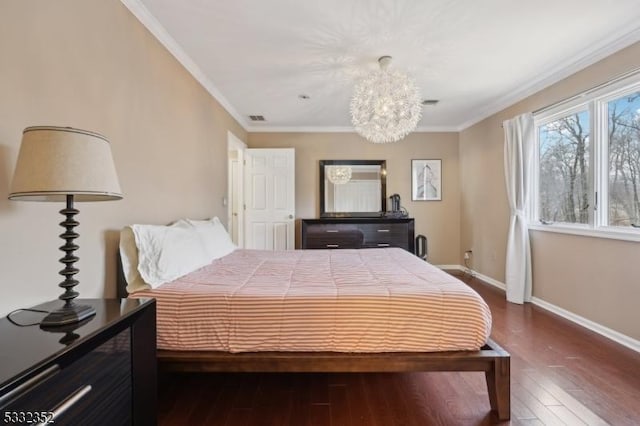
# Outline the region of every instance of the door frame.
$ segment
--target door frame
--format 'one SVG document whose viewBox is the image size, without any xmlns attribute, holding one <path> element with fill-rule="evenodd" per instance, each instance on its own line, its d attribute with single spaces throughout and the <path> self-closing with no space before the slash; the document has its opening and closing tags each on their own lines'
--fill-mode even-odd
<svg viewBox="0 0 640 426">
<path fill-rule="evenodd" d="M 233 236 L 234 230 L 237 234 L 237 244 L 239 248 L 245 247 L 244 233 L 244 152 L 247 148 L 246 144 L 229 130 L 227 133 L 227 160 L 227 202 L 227 227 L 229 235 Z M 235 200 L 239 200 L 240 206 L 237 213 L 236 229 L 233 228 L 233 205 Z M 237 161 L 236 174 L 235 179 L 237 179 L 238 185 L 235 194 L 232 183 L 234 178 L 233 173 L 234 169 L 232 164 Z"/>
</svg>

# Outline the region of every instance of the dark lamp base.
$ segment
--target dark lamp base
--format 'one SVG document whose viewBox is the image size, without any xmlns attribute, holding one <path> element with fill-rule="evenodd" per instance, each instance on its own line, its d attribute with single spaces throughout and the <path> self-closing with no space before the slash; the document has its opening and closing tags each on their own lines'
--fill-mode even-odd
<svg viewBox="0 0 640 426">
<path fill-rule="evenodd" d="M 95 315 L 96 311 L 92 306 L 80 305 L 74 303 L 70 303 L 65 305 L 61 308 L 51 312 L 43 319 L 40 325 L 41 328 L 53 328 L 78 323 Z"/>
</svg>

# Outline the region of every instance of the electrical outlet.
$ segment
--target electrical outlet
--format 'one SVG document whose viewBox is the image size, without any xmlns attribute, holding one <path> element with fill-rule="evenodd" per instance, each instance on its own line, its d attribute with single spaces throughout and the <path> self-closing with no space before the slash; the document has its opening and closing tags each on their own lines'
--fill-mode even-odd
<svg viewBox="0 0 640 426">
<path fill-rule="evenodd" d="M 469 252 L 465 252 L 464 254 L 464 258 L 465 260 L 469 260 L 470 258 L 470 254 Z"/>
</svg>

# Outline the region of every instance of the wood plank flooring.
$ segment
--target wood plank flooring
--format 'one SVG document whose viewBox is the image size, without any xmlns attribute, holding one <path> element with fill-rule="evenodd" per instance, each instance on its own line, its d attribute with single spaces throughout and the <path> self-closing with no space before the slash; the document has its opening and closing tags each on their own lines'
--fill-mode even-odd
<svg viewBox="0 0 640 426">
<path fill-rule="evenodd" d="M 159 380 L 159 425 L 269 426 L 274 425 L 388 426 L 399 425 L 477 425 L 498 424 L 496 418 L 491 414 L 483 373 L 435 372 L 431 373 L 259 374 L 211 374 L 161 373 Z M 526 425 L 640 425 L 640 355 L 603 337 L 530 304 L 522 306 L 506 303 L 503 292 L 468 276 L 462 276 L 463 280 L 479 292 L 491 307 L 493 318 L 492 337 L 511 354 L 512 419 L 501 424 Z"/>
</svg>

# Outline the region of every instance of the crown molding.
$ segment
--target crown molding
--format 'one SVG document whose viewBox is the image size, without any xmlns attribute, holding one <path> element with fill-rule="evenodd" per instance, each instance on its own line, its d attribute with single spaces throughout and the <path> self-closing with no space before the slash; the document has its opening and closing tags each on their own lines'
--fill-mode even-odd
<svg viewBox="0 0 640 426">
<path fill-rule="evenodd" d="M 481 121 L 548 87 L 593 64 L 634 43 L 640 41 L 640 26 L 628 32 L 626 28 L 616 33 L 599 43 L 593 45 L 583 54 L 569 58 L 525 85 L 520 90 L 502 97 L 490 103 L 472 118 L 458 126 L 459 131 L 464 130 Z"/>
<path fill-rule="evenodd" d="M 259 126 L 251 126 L 247 127 L 247 132 L 258 133 L 354 133 L 353 127 L 345 126 L 329 126 L 325 127 L 321 126 L 271 126 L 267 127 Z"/>
<path fill-rule="evenodd" d="M 523 85 L 521 89 L 504 96 L 488 104 L 472 117 L 459 125 L 441 126 L 421 126 L 413 132 L 460 132 L 485 119 L 501 111 L 557 82 L 634 43 L 640 41 L 640 26 L 630 31 L 625 28 L 599 43 L 594 44 L 585 53 L 571 57 L 527 84 Z M 119 0 L 207 91 L 213 98 L 217 100 L 246 132 L 284 133 L 307 132 L 336 133 L 353 133 L 353 128 L 341 126 L 274 126 L 264 127 L 251 125 L 246 118 L 239 113 L 204 73 L 157 20 L 140 0 Z"/>
<path fill-rule="evenodd" d="M 418 126 L 412 133 L 424 133 L 445 132 L 457 132 L 460 130 L 459 126 Z"/>
<path fill-rule="evenodd" d="M 215 86 L 195 62 L 189 56 L 146 7 L 140 0 L 119 0 L 178 61 L 205 89 L 213 98 L 221 104 L 224 108 L 238 123 L 247 132 L 247 122 L 245 118 L 237 112 L 231 104 Z"/>
<path fill-rule="evenodd" d="M 329 126 L 325 127 L 319 126 L 272 126 L 268 127 L 256 126 L 247 126 L 246 131 L 253 133 L 356 133 L 353 127 L 347 126 Z M 458 132 L 460 128 L 451 126 L 426 126 L 422 127 L 419 127 L 411 133 L 423 133 L 446 132 Z"/>
</svg>

